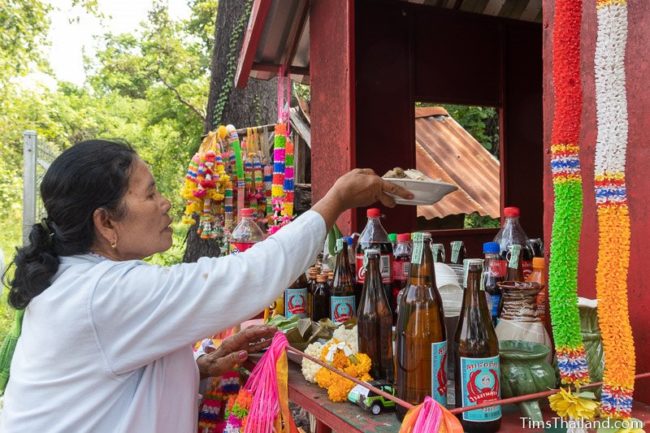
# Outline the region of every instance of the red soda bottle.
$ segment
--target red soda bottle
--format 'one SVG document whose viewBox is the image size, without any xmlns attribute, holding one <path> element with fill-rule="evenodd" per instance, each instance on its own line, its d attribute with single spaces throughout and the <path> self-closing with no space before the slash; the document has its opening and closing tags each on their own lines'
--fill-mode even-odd
<svg viewBox="0 0 650 433">
<path fill-rule="evenodd" d="M 250 248 L 256 243 L 262 241 L 265 237 L 264 233 L 255 221 L 254 214 L 254 210 L 250 208 L 244 208 L 240 210 L 241 219 L 233 231 L 230 240 L 230 253 L 235 254 L 243 252 Z"/>
<path fill-rule="evenodd" d="M 397 311 L 399 303 L 398 298 L 399 293 L 404 289 L 408 282 L 412 249 L 410 233 L 404 233 L 397 235 L 397 243 L 394 252 L 394 257 L 392 269 L 393 278 L 392 297 L 390 300 L 395 322 L 397 319 Z"/>
<path fill-rule="evenodd" d="M 381 211 L 377 208 L 369 208 L 367 212 L 368 221 L 357 242 L 356 259 L 356 287 L 358 296 L 361 293 L 365 279 L 364 256 L 365 250 L 371 248 L 380 250 L 379 267 L 382 283 L 385 293 L 387 299 L 391 299 L 393 249 L 387 233 L 380 221 Z"/>
</svg>

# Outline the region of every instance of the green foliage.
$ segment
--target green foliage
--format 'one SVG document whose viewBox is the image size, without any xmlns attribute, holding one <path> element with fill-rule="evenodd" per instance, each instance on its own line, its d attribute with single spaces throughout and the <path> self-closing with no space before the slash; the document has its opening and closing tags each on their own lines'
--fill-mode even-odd
<svg viewBox="0 0 650 433">
<path fill-rule="evenodd" d="M 477 228 L 500 228 L 500 220 L 492 218 L 489 216 L 480 216 L 477 212 L 473 212 L 475 213 L 465 215 L 464 224 L 464 229 Z"/>
<path fill-rule="evenodd" d="M 133 34 L 107 34 L 100 40 L 101 48 L 94 59 L 86 59 L 87 83 L 82 86 L 61 82 L 56 89 L 41 88 L 28 91 L 17 84 L 15 78 L 25 74 L 30 66 L 48 72 L 39 48 L 44 46 L 49 22 L 47 14 L 51 9 L 44 0 L 0 0 L 0 246 L 9 262 L 16 246 L 21 244 L 22 214 L 22 135 L 24 130 L 35 130 L 40 141 L 45 141 L 58 152 L 77 142 L 92 138 L 118 138 L 128 141 L 150 165 L 160 191 L 172 201 L 172 218 L 179 220 L 184 208 L 179 193 L 187 163 L 198 147 L 203 129 L 204 108 L 207 103 L 210 64 L 217 7 L 217 0 L 189 0 L 191 17 L 181 22 L 170 19 L 165 1 L 155 2 L 147 21 Z M 147 259 L 152 263 L 168 265 L 181 262 L 186 228 L 174 224 L 174 246 L 167 252 Z M 6 307 L 5 293 L 0 300 L 0 337 L 11 322 L 14 312 Z M 97 0 L 71 0 L 73 6 L 79 6 L 98 17 L 103 17 Z"/>
<path fill-rule="evenodd" d="M 499 157 L 498 145 L 499 141 L 498 120 L 498 113 L 495 107 L 490 107 L 456 105 L 446 104 L 444 106 L 448 113 L 495 157 Z"/>
<path fill-rule="evenodd" d="M 45 44 L 45 38 L 50 25 L 47 15 L 51 8 L 46 1 L 34 0 L 0 0 L 0 89 L 7 85 L 9 79 L 27 74 L 30 64 L 37 63 L 43 65 L 42 54 L 42 48 Z"/>
</svg>

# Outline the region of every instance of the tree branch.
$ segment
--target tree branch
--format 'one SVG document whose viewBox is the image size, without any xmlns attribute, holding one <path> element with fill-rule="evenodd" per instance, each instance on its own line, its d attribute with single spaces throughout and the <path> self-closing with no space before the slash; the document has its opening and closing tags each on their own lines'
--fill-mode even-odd
<svg viewBox="0 0 650 433">
<path fill-rule="evenodd" d="M 202 123 L 205 123 L 206 117 L 205 119 L 205 114 L 191 104 L 191 103 L 184 99 L 177 89 L 166 81 L 161 74 L 159 69 L 157 69 L 156 73 L 158 77 L 164 86 L 170 90 L 175 94 L 177 100 L 190 109 L 194 114 L 198 116 Z"/>
</svg>

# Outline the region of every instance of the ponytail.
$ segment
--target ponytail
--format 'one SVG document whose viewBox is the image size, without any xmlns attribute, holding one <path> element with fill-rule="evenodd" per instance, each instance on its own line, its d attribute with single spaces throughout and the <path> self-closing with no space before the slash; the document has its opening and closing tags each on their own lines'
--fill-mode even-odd
<svg viewBox="0 0 650 433">
<path fill-rule="evenodd" d="M 33 225 L 29 237 L 29 245 L 18 249 L 14 260 L 15 268 L 14 278 L 10 283 L 10 289 L 8 299 L 10 305 L 16 309 L 23 309 L 29 304 L 30 300 L 44 291 L 50 284 L 51 279 L 57 271 L 59 266 L 59 259 L 54 247 L 54 234 L 44 219 L 40 224 Z"/>
</svg>

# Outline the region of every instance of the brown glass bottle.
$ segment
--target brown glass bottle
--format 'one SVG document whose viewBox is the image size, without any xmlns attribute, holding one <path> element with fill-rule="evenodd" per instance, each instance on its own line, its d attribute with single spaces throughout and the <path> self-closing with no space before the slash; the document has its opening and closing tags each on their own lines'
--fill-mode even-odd
<svg viewBox="0 0 650 433">
<path fill-rule="evenodd" d="M 442 405 L 447 405 L 447 346 L 444 316 L 441 299 L 436 285 L 434 263 L 430 244 L 431 236 L 427 233 L 413 233 L 414 246 L 410 267 L 409 282 L 400 301 L 396 332 L 397 336 L 396 353 L 397 363 L 396 380 L 398 397 L 414 405 L 420 404 L 428 394 Z M 395 412 L 401 421 L 407 411 L 398 405 Z"/>
<path fill-rule="evenodd" d="M 332 294 L 330 300 L 330 319 L 337 323 L 342 323 L 356 316 L 356 304 L 354 288 L 354 280 L 348 257 L 348 245 L 342 238 L 337 240 L 337 249 L 339 252 L 336 258 L 336 262 L 333 279 Z"/>
<path fill-rule="evenodd" d="M 285 317 L 289 318 L 293 316 L 298 316 L 302 318 L 308 317 L 308 295 L 309 291 L 307 278 L 304 273 L 301 273 L 297 280 L 292 283 L 285 291 L 284 296 L 284 311 Z"/>
<path fill-rule="evenodd" d="M 372 362 L 371 376 L 376 379 L 385 379 L 392 384 L 394 373 L 392 350 L 392 313 L 382 283 L 382 278 L 379 267 L 380 249 L 367 249 L 363 252 L 366 257 L 366 274 L 360 304 L 358 310 L 358 335 L 359 351 L 368 355 Z"/>
<path fill-rule="evenodd" d="M 329 317 L 330 300 L 331 292 L 329 284 L 327 282 L 327 275 L 323 274 L 319 274 L 317 277 L 317 281 L 312 296 L 312 303 L 310 308 L 312 313 L 311 317 L 313 321 L 318 321 L 321 319 Z"/>
<path fill-rule="evenodd" d="M 455 364 L 455 389 L 456 407 L 466 407 L 500 399 L 500 389 L 499 346 L 488 309 L 484 289 L 481 283 L 483 271 L 483 259 L 471 259 L 468 264 L 467 288 L 465 290 L 458 325 L 454 339 L 458 354 Z M 501 406 L 491 407 L 464 412 L 458 415 L 466 433 L 492 433 L 499 430 L 501 423 Z"/>
<path fill-rule="evenodd" d="M 312 318 L 312 313 L 311 309 L 313 301 L 312 300 L 314 290 L 317 283 L 316 279 L 318 272 L 316 267 L 314 266 L 309 268 L 307 275 L 308 275 L 308 294 L 307 313 L 309 318 Z"/>
</svg>

